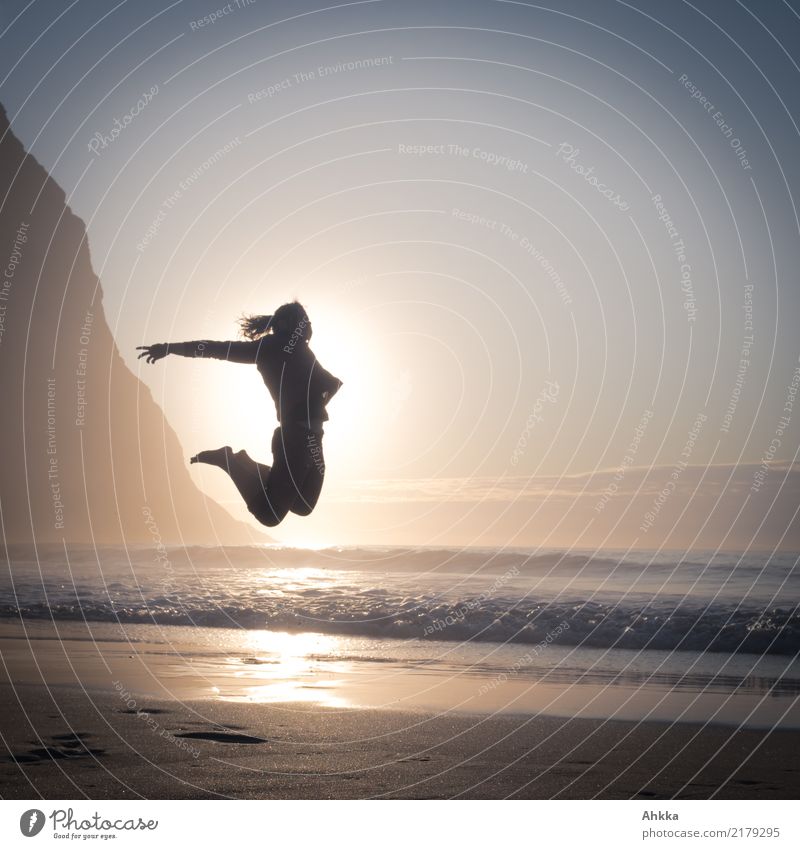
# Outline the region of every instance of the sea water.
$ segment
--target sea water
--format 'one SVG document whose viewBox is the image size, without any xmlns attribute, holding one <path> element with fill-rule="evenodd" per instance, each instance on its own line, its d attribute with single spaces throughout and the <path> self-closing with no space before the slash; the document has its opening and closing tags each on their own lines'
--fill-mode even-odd
<svg viewBox="0 0 800 849">
<path fill-rule="evenodd" d="M 315 551 L 283 548 L 178 548 L 157 552 L 150 548 L 40 547 L 11 549 L 0 583 L 0 617 L 8 620 L 104 623 L 127 640 L 158 641 L 195 646 L 194 659 L 211 675 L 232 670 L 238 680 L 259 679 L 250 690 L 265 694 L 287 656 L 302 656 L 305 687 L 347 664 L 380 677 L 386 665 L 451 683 L 472 680 L 470 704 L 505 704 L 521 692 L 573 692 L 573 701 L 562 705 L 562 712 L 583 707 L 586 699 L 613 692 L 680 694 L 684 704 L 705 706 L 687 715 L 695 719 L 737 697 L 738 717 L 757 715 L 765 722 L 799 723 L 800 575 L 796 553 L 541 551 L 470 549 L 340 548 Z"/>
</svg>

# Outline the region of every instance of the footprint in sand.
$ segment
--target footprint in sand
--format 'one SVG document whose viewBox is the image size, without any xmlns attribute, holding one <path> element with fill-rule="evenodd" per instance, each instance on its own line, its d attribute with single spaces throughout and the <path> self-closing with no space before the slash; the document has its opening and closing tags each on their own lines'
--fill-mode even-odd
<svg viewBox="0 0 800 849">
<path fill-rule="evenodd" d="M 83 732 L 72 732 L 64 734 L 54 735 L 50 738 L 53 742 L 48 746 L 40 746 L 31 741 L 34 747 L 23 753 L 11 754 L 9 759 L 17 763 L 37 764 L 53 760 L 71 759 L 101 756 L 105 754 L 105 749 L 91 748 L 84 741 L 93 735 Z"/>
<path fill-rule="evenodd" d="M 118 710 L 119 713 L 127 715 L 137 715 L 141 714 L 148 715 L 157 715 L 171 713 L 168 710 L 155 708 L 139 708 L 135 709 Z"/>
<path fill-rule="evenodd" d="M 248 735 L 236 733 L 210 732 L 185 732 L 172 735 L 179 738 L 206 740 L 221 743 L 250 744 L 257 744 L 270 742 L 266 739 Z"/>
</svg>

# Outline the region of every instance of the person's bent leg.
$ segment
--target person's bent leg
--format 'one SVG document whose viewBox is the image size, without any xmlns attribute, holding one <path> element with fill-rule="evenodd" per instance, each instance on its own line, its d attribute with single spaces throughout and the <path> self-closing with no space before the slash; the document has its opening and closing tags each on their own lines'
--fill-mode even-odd
<svg viewBox="0 0 800 849">
<path fill-rule="evenodd" d="M 269 527 L 273 527 L 280 523 L 291 509 L 298 496 L 298 487 L 307 470 L 302 454 L 298 450 L 298 435 L 293 427 L 285 428 L 279 427 L 274 432 L 272 441 L 273 463 L 272 468 L 256 464 L 247 457 L 247 461 L 253 464 L 260 484 L 257 498 L 246 501 L 251 513 L 263 524 Z"/>
<path fill-rule="evenodd" d="M 305 434 L 304 455 L 303 463 L 306 468 L 305 476 L 298 484 L 296 497 L 291 507 L 291 512 L 301 516 L 309 516 L 318 502 L 324 481 L 325 469 L 324 457 L 322 449 L 322 434 L 307 430 Z"/>
<path fill-rule="evenodd" d="M 296 448 L 296 439 L 293 430 L 279 427 L 275 430 L 272 441 L 273 465 L 268 474 L 260 503 L 257 510 L 250 509 L 259 521 L 268 526 L 278 525 L 292 508 L 298 494 L 298 477 L 305 472 L 305 467 L 298 467 L 298 456 Z"/>
<path fill-rule="evenodd" d="M 279 524 L 290 511 L 302 516 L 309 515 L 317 503 L 323 483 L 325 469 L 321 443 L 322 432 L 309 431 L 295 425 L 276 429 L 272 439 L 273 467 L 257 463 L 244 451 L 235 452 L 228 446 L 213 451 L 201 452 L 191 462 L 202 462 L 218 466 L 229 474 L 253 516 L 263 525 L 273 527 Z"/>
<path fill-rule="evenodd" d="M 260 523 L 268 527 L 274 527 L 281 523 L 289 511 L 293 495 L 285 469 L 285 465 L 278 454 L 271 467 L 254 461 L 242 450 L 235 455 L 231 475 L 235 482 L 238 473 L 241 477 L 247 494 L 240 489 L 250 512 Z"/>
<path fill-rule="evenodd" d="M 191 462 L 198 462 L 216 466 L 227 472 L 237 488 L 251 514 L 263 524 L 272 527 L 278 525 L 288 512 L 288 503 L 285 508 L 280 503 L 270 504 L 266 494 L 272 472 L 269 466 L 255 462 L 245 451 L 233 452 L 229 445 L 213 451 L 204 451 L 192 458 Z"/>
</svg>

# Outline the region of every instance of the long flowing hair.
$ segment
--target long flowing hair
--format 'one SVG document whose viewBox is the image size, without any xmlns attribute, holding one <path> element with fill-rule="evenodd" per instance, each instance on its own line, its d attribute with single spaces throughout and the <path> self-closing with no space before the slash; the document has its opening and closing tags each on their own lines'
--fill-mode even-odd
<svg viewBox="0 0 800 849">
<path fill-rule="evenodd" d="M 310 320 L 305 309 L 298 301 L 281 305 L 272 315 L 255 315 L 243 316 L 239 321 L 241 335 L 250 340 L 257 340 L 271 333 L 283 333 L 297 336 L 305 341 L 311 340 L 312 329 Z"/>
</svg>

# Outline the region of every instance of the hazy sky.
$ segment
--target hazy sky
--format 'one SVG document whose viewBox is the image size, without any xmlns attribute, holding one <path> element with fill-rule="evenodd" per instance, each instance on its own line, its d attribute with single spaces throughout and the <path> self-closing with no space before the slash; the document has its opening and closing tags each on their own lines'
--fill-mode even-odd
<svg viewBox="0 0 800 849">
<path fill-rule="evenodd" d="M 288 542 L 592 544 L 668 541 L 674 517 L 645 533 L 641 518 L 683 461 L 674 499 L 724 534 L 767 488 L 750 489 L 763 458 L 783 462 L 768 474 L 775 542 L 796 509 L 795 489 L 781 489 L 797 456 L 800 408 L 784 409 L 798 365 L 798 147 L 800 10 L 797 3 L 575 0 L 555 3 L 370 0 L 350 3 L 270 2 L 40 2 L 2 2 L 0 93 L 17 134 L 64 188 L 75 211 L 87 222 L 93 261 L 103 283 L 105 310 L 123 355 L 160 402 L 189 454 L 228 443 L 266 460 L 275 413 L 254 368 L 173 358 L 150 368 L 136 363 L 134 347 L 145 342 L 233 337 L 242 312 L 268 312 L 294 296 L 305 302 L 314 323 L 313 347 L 323 364 L 346 383 L 331 408 L 325 441 L 329 479 L 315 515 L 289 519 L 274 535 Z M 238 515 L 246 515 L 230 482 L 213 468 L 193 471 L 200 486 Z M 614 508 L 629 527 L 621 536 L 607 519 Z M 670 541 L 681 546 L 696 541 L 687 530 Z M 600 525 L 584 538 L 588 518 Z"/>
</svg>

